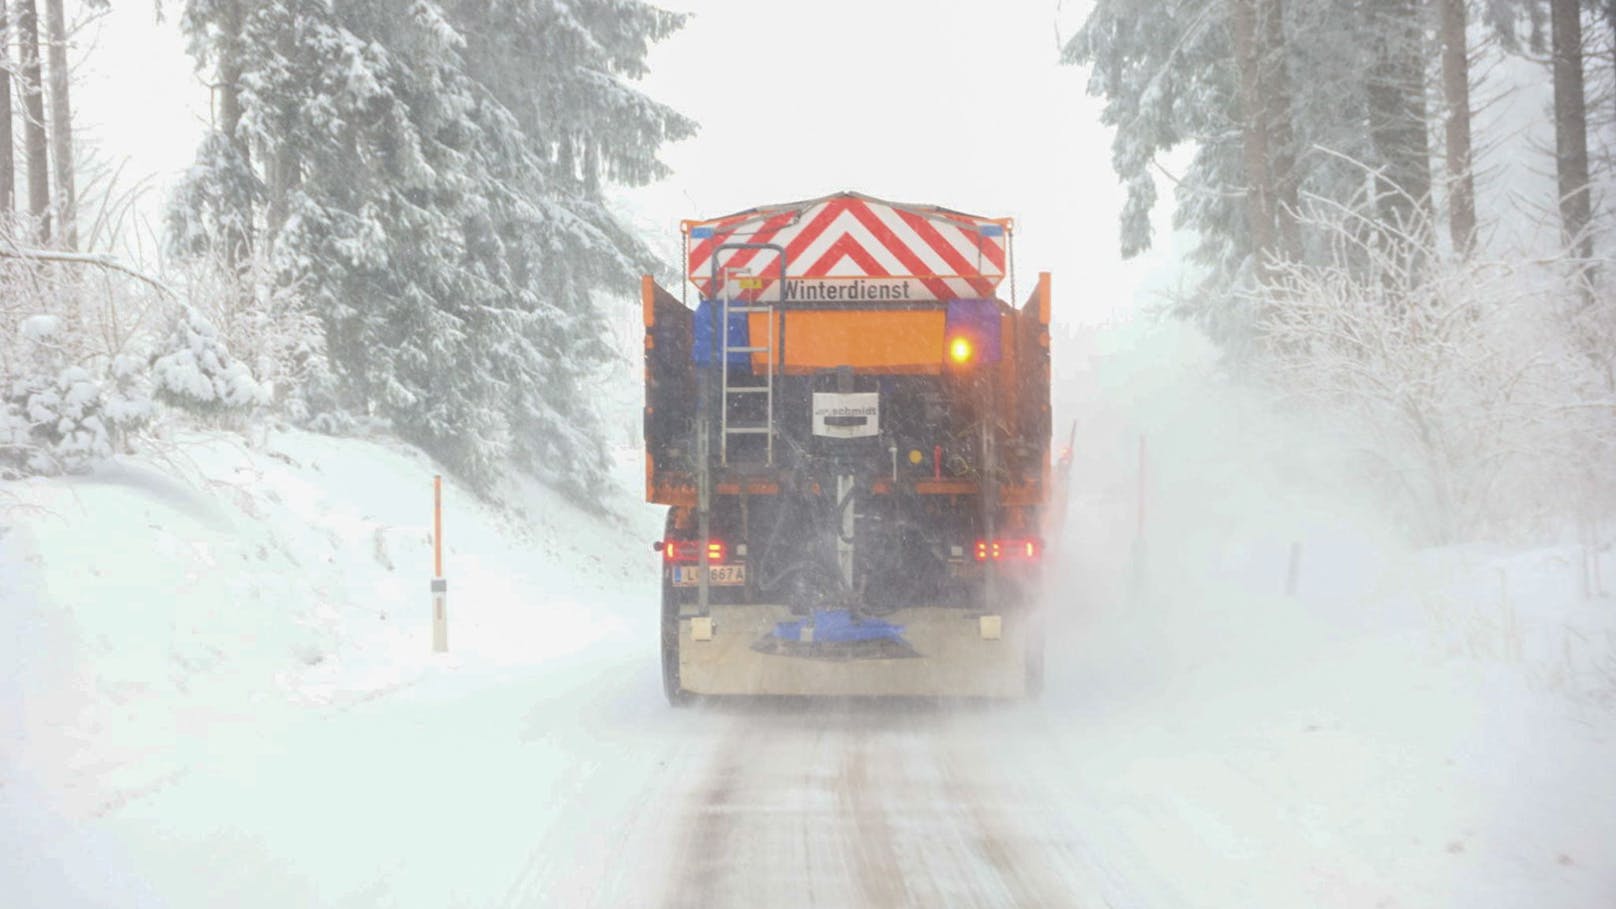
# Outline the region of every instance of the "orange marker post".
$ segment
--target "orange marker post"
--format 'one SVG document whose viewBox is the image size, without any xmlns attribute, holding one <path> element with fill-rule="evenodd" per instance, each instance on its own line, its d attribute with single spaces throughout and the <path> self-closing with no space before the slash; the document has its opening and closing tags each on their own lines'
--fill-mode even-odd
<svg viewBox="0 0 1616 909">
<path fill-rule="evenodd" d="M 447 584 L 443 571 L 442 530 L 442 479 L 440 475 L 434 477 L 433 533 L 434 573 L 431 584 L 433 623 L 433 651 L 437 653 L 447 652 L 448 646 L 446 596 Z"/>
</svg>

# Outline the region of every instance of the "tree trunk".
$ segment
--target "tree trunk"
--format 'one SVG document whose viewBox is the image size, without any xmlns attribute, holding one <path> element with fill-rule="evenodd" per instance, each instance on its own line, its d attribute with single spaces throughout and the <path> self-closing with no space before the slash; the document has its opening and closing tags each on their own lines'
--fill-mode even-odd
<svg viewBox="0 0 1616 909">
<path fill-rule="evenodd" d="M 1276 240 L 1283 255 L 1296 260 L 1301 254 L 1299 228 L 1296 217 L 1299 206 L 1299 181 L 1292 116 L 1293 93 L 1289 67 L 1289 50 L 1284 30 L 1284 0 L 1258 0 L 1258 30 L 1259 74 L 1263 103 L 1263 121 L 1268 134 L 1268 172 L 1273 195 L 1271 206 L 1276 228 Z"/>
<path fill-rule="evenodd" d="M 50 185 L 45 118 L 38 39 L 38 20 L 35 0 L 17 0 L 20 74 L 22 84 L 26 164 L 28 169 L 29 211 L 35 222 L 39 240 L 46 243 L 50 236 Z"/>
<path fill-rule="evenodd" d="M 240 97 L 240 81 L 242 73 L 242 45 L 243 17 L 240 3 L 231 0 L 222 4 L 220 26 L 222 37 L 218 44 L 218 71 L 220 98 L 220 130 L 232 144 L 242 145 L 238 132 L 242 111 Z"/>
<path fill-rule="evenodd" d="M 15 207 L 15 173 L 13 145 L 14 141 L 11 97 L 11 69 L 8 50 L 10 33 L 9 14 L 5 0 L 0 0 L 0 223 L 8 226 Z"/>
<path fill-rule="evenodd" d="M 272 245 L 289 216 L 289 198 L 292 191 L 301 182 L 301 167 L 298 154 L 287 140 L 283 139 L 275 143 L 265 163 L 267 193 L 265 241 Z M 291 59 L 294 53 L 294 38 L 289 30 L 283 30 L 278 37 L 278 47 L 283 59 Z M 279 116 L 288 131 L 295 119 L 295 107 L 297 99 L 284 101 Z"/>
<path fill-rule="evenodd" d="M 76 217 L 76 196 L 74 183 L 73 124 L 70 97 L 70 75 L 68 68 L 64 0 L 45 0 L 47 14 L 51 120 L 51 156 L 53 167 L 57 232 L 60 245 L 69 250 L 77 248 Z"/>
<path fill-rule="evenodd" d="M 248 145 L 240 131 L 240 123 L 242 115 L 240 84 L 243 69 L 242 48 L 243 15 L 240 3 L 232 1 L 224 4 L 220 25 L 225 38 L 219 43 L 218 74 L 220 98 L 219 103 L 219 129 L 239 159 L 243 168 L 250 169 L 251 158 Z M 243 261 L 250 259 L 253 240 L 250 217 L 242 236 L 224 238 L 226 263 L 232 274 L 236 274 Z"/>
<path fill-rule="evenodd" d="M 265 235 L 266 241 L 272 244 L 290 216 L 290 195 L 301 183 L 302 172 L 299 154 L 288 143 L 282 142 L 274 149 L 267 166 L 267 187 L 269 198 L 266 213 L 267 225 Z"/>
<path fill-rule="evenodd" d="M 1230 0 L 1230 19 L 1238 78 L 1243 167 L 1246 185 L 1246 217 L 1251 247 L 1260 262 L 1274 248 L 1275 222 L 1270 174 L 1269 137 L 1265 122 L 1258 34 L 1258 0 Z"/>
<path fill-rule="evenodd" d="M 1438 0 L 1442 41 L 1442 74 L 1444 98 L 1447 109 L 1445 128 L 1445 143 L 1450 232 L 1455 253 L 1468 259 L 1474 248 L 1476 226 L 1475 193 L 1472 169 L 1471 113 L 1469 89 L 1469 65 L 1465 0 Z"/>
<path fill-rule="evenodd" d="M 1550 0 L 1557 176 L 1560 210 L 1565 241 L 1572 254 L 1588 264 L 1593 258 L 1593 249 L 1590 228 L 1591 212 L 1579 3 L 1575 0 Z"/>
<path fill-rule="evenodd" d="M 1371 0 L 1371 34 L 1375 44 L 1367 81 L 1370 138 L 1379 159 L 1380 173 L 1378 192 L 1380 217 L 1392 228 L 1405 232 L 1428 220 L 1431 180 L 1424 70 L 1424 30 L 1419 8 L 1413 0 Z"/>
</svg>

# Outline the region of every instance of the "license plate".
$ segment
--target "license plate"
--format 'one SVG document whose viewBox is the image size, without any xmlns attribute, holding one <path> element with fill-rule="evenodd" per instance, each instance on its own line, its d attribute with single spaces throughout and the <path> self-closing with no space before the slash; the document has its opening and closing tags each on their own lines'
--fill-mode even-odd
<svg viewBox="0 0 1616 909">
<path fill-rule="evenodd" d="M 743 586 L 746 582 L 745 565 L 715 565 L 708 567 L 708 581 L 710 586 Z M 699 586 L 701 566 L 674 566 L 673 584 L 677 587 Z"/>
</svg>

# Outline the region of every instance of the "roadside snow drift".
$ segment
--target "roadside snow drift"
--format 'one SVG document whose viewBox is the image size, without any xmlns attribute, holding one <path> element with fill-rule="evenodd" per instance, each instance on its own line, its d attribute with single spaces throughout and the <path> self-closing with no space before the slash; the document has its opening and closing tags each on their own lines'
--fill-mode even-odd
<svg viewBox="0 0 1616 909">
<path fill-rule="evenodd" d="M 153 455 L 102 465 L 89 476 L 13 483 L 0 490 L 0 594 L 6 626 L 0 642 L 0 879 L 25 883 L 26 904 L 53 905 L 82 885 L 89 902 L 102 902 L 94 880 L 117 861 L 62 844 L 97 835 L 102 820 L 228 756 L 233 744 L 327 710 L 341 710 L 422 680 L 556 661 L 629 631 L 624 585 L 655 583 L 647 533 L 631 532 L 627 518 L 590 514 L 537 487 L 513 488 L 503 510 L 492 509 L 446 481 L 445 530 L 451 653 L 430 653 L 432 463 L 397 443 L 336 439 L 293 432 L 273 434 L 253 448 L 228 434 L 195 434 L 177 439 Z"/>
</svg>

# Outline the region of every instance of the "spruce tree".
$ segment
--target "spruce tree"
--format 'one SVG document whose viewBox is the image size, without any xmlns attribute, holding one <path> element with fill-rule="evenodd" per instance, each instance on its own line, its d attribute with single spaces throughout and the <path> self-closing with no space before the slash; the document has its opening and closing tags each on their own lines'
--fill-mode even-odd
<svg viewBox="0 0 1616 909">
<path fill-rule="evenodd" d="M 664 172 L 655 155 L 661 142 L 691 134 L 693 124 L 632 88 L 650 44 L 679 26 L 679 18 L 633 0 L 618 2 L 309 0 L 250 5 L 238 28 L 228 17 L 243 7 L 225 0 L 192 0 L 182 18 L 200 67 L 240 66 L 236 136 L 211 136 L 170 218 L 176 245 L 194 255 L 217 236 L 256 237 L 284 285 L 296 287 L 323 326 L 333 381 L 331 405 L 353 418 L 381 418 L 486 489 L 512 459 L 583 496 L 597 486 L 605 462 L 584 382 L 610 355 L 592 294 L 631 288 L 635 273 L 652 265 L 647 251 L 605 208 L 602 181 L 644 182 Z"/>
<path fill-rule="evenodd" d="M 1311 234 L 1290 215 L 1314 198 L 1348 205 L 1374 188 L 1368 174 L 1388 175 L 1415 200 L 1429 195 L 1429 166 L 1424 163 L 1423 83 L 1407 72 L 1420 33 L 1413 21 L 1387 17 L 1382 6 L 1408 13 L 1410 0 L 1381 0 L 1349 5 L 1331 0 L 1225 0 L 1213 3 L 1098 0 L 1084 26 L 1063 49 L 1063 61 L 1090 67 L 1089 93 L 1105 97 L 1102 121 L 1115 128 L 1113 164 L 1128 193 L 1120 224 L 1123 255 L 1133 256 L 1151 244 L 1149 214 L 1156 201 L 1158 156 L 1183 142 L 1193 143 L 1195 159 L 1175 180 L 1175 225 L 1195 230 L 1199 245 L 1191 256 L 1207 276 L 1192 296 L 1180 302 L 1180 314 L 1197 319 L 1223 342 L 1238 345 L 1254 339 L 1256 313 L 1244 308 L 1245 295 L 1234 291 L 1258 275 L 1269 255 L 1314 262 L 1327 253 L 1325 237 Z M 1392 215 L 1406 223 L 1408 212 Z"/>
</svg>

